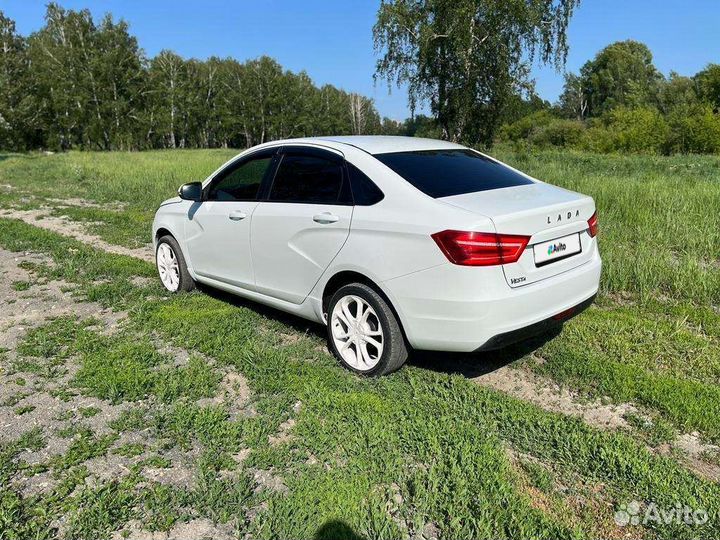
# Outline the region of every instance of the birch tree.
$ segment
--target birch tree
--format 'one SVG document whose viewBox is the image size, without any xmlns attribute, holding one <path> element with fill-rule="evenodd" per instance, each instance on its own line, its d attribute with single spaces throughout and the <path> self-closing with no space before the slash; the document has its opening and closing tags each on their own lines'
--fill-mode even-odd
<svg viewBox="0 0 720 540">
<path fill-rule="evenodd" d="M 578 0 L 382 0 L 373 31 L 376 51 L 381 55 L 376 68 L 376 77 L 401 85 L 407 85 L 410 105 L 413 110 L 422 104 L 428 104 L 436 117 L 443 137 L 455 141 L 490 144 L 503 118 L 503 113 L 511 96 L 530 90 L 529 65 L 533 60 L 562 67 L 567 55 L 567 27 Z"/>
</svg>

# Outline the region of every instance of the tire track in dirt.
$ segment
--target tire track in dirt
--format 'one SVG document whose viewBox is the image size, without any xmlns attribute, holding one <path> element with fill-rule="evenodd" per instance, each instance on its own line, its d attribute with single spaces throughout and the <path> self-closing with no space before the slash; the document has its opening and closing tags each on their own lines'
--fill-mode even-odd
<svg viewBox="0 0 720 540">
<path fill-rule="evenodd" d="M 82 462 L 94 483 L 124 476 L 149 455 L 148 450 L 159 446 L 148 428 L 118 431 L 110 424 L 128 409 L 158 405 L 151 400 L 116 403 L 86 395 L 72 383 L 80 367 L 79 359 L 74 355 L 55 363 L 55 357 L 27 357 L 18 350 L 28 332 L 60 317 L 76 317 L 81 320 L 94 320 L 88 329 L 109 336 L 122 332 L 129 313 L 104 308 L 98 303 L 78 299 L 73 292 L 74 286 L 70 283 L 38 277 L 24 263 L 53 265 L 53 261 L 39 254 L 9 251 L 0 247 L 0 446 L 10 443 L 29 430 L 38 428 L 44 439 L 43 447 L 36 450 L 25 449 L 16 457 L 31 467 L 11 479 L 12 488 L 27 496 L 48 493 L 58 485 L 58 476 L 50 469 L 32 472 L 32 466 L 44 467 L 67 452 L 83 430 L 89 430 L 93 437 L 118 436 L 105 453 Z M 222 375 L 216 396 L 196 401 L 199 406 L 207 404 L 226 405 L 231 415 L 243 414 L 251 399 L 251 391 L 244 376 L 229 369 L 218 367 Z M 196 477 L 195 466 L 196 454 L 171 448 L 164 454 L 172 459 L 173 467 L 167 470 L 144 467 L 143 474 L 149 482 L 164 483 L 181 481 L 191 486 Z M 169 359 L 167 365 L 182 366 L 193 353 L 170 345 L 155 336 L 153 342 L 156 349 Z M 142 445 L 146 450 L 137 455 L 124 455 L 115 451 L 128 444 Z M 52 369 L 38 370 L 46 365 Z"/>
<path fill-rule="evenodd" d="M 545 410 L 571 416 L 578 417 L 590 426 L 602 429 L 617 429 L 630 427 L 624 417 L 629 414 L 639 414 L 638 409 L 630 403 L 614 404 L 604 404 L 598 400 L 584 401 L 577 395 L 568 389 L 560 386 L 550 380 L 541 377 L 523 368 L 517 368 L 507 365 L 493 371 L 471 379 L 477 384 L 495 389 L 519 399 L 533 403 Z"/>
<path fill-rule="evenodd" d="M 576 417 L 592 427 L 607 430 L 624 430 L 630 427 L 625 417 L 629 414 L 641 414 L 632 403 L 610 404 L 604 403 L 599 400 L 583 400 L 578 394 L 547 379 L 539 376 L 527 370 L 515 368 L 505 365 L 495 370 L 470 379 L 477 384 L 499 391 L 521 400 L 529 402 L 547 411 Z M 85 231 L 81 223 L 75 222 L 65 217 L 51 217 L 46 209 L 24 210 L 13 209 L 1 211 L 0 216 L 19 219 L 29 224 L 70 237 L 106 252 L 134 257 L 154 264 L 154 257 L 150 248 L 132 249 L 107 243 L 102 239 Z M 700 476 L 714 480 L 720 480 L 720 467 L 699 458 L 706 451 L 714 451 L 717 446 L 700 443 L 694 435 L 682 434 L 674 441 L 659 448 L 649 448 L 655 453 L 668 454 L 668 448 L 677 448 L 687 457 L 683 461 L 687 467 Z M 85 201 L 73 201 L 72 205 L 85 204 Z M 686 444 L 689 436 L 695 442 L 691 445 Z"/>
<path fill-rule="evenodd" d="M 108 243 L 99 236 L 89 233 L 83 225 L 64 216 L 57 217 L 49 214 L 50 209 L 45 208 L 31 210 L 7 209 L 0 211 L 0 217 L 20 220 L 30 225 L 63 235 L 74 239 L 110 253 L 132 257 L 154 263 L 154 255 L 150 246 L 141 248 L 129 248 Z"/>
<path fill-rule="evenodd" d="M 575 417 L 592 427 L 604 430 L 630 430 L 630 425 L 626 419 L 626 415 L 636 415 L 646 417 L 633 403 L 606 404 L 597 399 L 591 400 L 584 400 L 576 393 L 524 368 L 505 365 L 495 370 L 470 379 L 475 383 L 504 393 L 518 399 L 532 403 L 547 411 Z M 679 461 L 687 468 L 700 477 L 715 481 L 720 481 L 720 466 L 703 459 L 703 455 L 720 451 L 718 446 L 702 442 L 699 433 L 681 434 L 673 441 L 656 447 L 646 446 L 651 453 L 670 456 L 679 451 Z"/>
</svg>

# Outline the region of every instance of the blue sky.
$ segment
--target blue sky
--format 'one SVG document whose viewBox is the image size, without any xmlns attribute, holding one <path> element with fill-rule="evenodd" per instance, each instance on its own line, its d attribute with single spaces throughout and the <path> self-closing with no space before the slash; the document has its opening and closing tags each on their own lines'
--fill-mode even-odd
<svg viewBox="0 0 720 540">
<path fill-rule="evenodd" d="M 77 9 L 87 7 L 98 17 L 107 12 L 127 20 L 146 53 L 151 57 L 164 48 L 169 48 L 186 57 L 230 56 L 243 60 L 265 54 L 275 57 L 285 68 L 295 71 L 305 69 L 317 84 L 328 83 L 373 97 L 381 114 L 398 120 L 408 116 L 407 99 L 403 90 L 393 89 L 389 96 L 386 83 L 373 81 L 375 61 L 371 31 L 380 0 L 299 0 L 231 1 L 211 0 L 191 2 L 178 0 L 61 0 L 60 4 L 67 8 Z M 613 41 L 632 38 L 646 43 L 652 49 L 657 67 L 667 75 L 671 69 L 690 76 L 710 62 L 720 63 L 720 0 L 584 0 L 576 12 L 569 29 L 570 52 L 566 68 L 575 71 L 601 48 Z M 46 0 L 0 0 L 0 9 L 16 21 L 18 29 L 23 35 L 42 27 Z M 533 72 L 539 95 L 554 102 L 562 89 L 562 75 L 552 68 L 535 66 Z"/>
</svg>

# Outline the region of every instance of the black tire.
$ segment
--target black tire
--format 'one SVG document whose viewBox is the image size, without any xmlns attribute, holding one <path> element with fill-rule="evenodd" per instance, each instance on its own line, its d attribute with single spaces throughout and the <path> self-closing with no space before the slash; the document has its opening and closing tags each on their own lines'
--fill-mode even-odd
<svg viewBox="0 0 720 540">
<path fill-rule="evenodd" d="M 169 235 L 165 235 L 158 240 L 156 247 L 156 268 L 157 266 L 157 257 L 158 251 L 163 244 L 167 244 L 173 252 L 178 262 L 179 276 L 179 284 L 176 290 L 172 291 L 161 281 L 166 290 L 173 293 L 186 292 L 192 291 L 195 287 L 195 282 L 189 274 L 185 260 L 179 245 L 173 236 Z"/>
<path fill-rule="evenodd" d="M 333 294 L 328 304 L 326 329 L 328 333 L 328 342 L 330 350 L 344 367 L 356 373 L 367 376 L 382 376 L 398 370 L 406 361 L 408 357 L 408 346 L 396 315 L 386 300 L 371 287 L 362 283 L 351 283 L 340 288 Z M 366 370 L 356 369 L 345 361 L 335 345 L 332 327 L 332 313 L 337 303 L 343 298 L 349 295 L 358 296 L 370 305 L 374 310 L 383 332 L 383 351 L 378 362 L 372 369 Z"/>
</svg>

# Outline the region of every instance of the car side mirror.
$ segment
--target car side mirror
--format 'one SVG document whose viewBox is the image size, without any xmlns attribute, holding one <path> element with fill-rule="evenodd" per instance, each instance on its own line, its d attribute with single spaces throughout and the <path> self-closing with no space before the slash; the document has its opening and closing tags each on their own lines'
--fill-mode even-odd
<svg viewBox="0 0 720 540">
<path fill-rule="evenodd" d="M 181 199 L 195 201 L 201 201 L 202 197 L 202 184 L 199 182 L 192 182 L 182 185 L 178 190 L 178 194 Z"/>
</svg>

